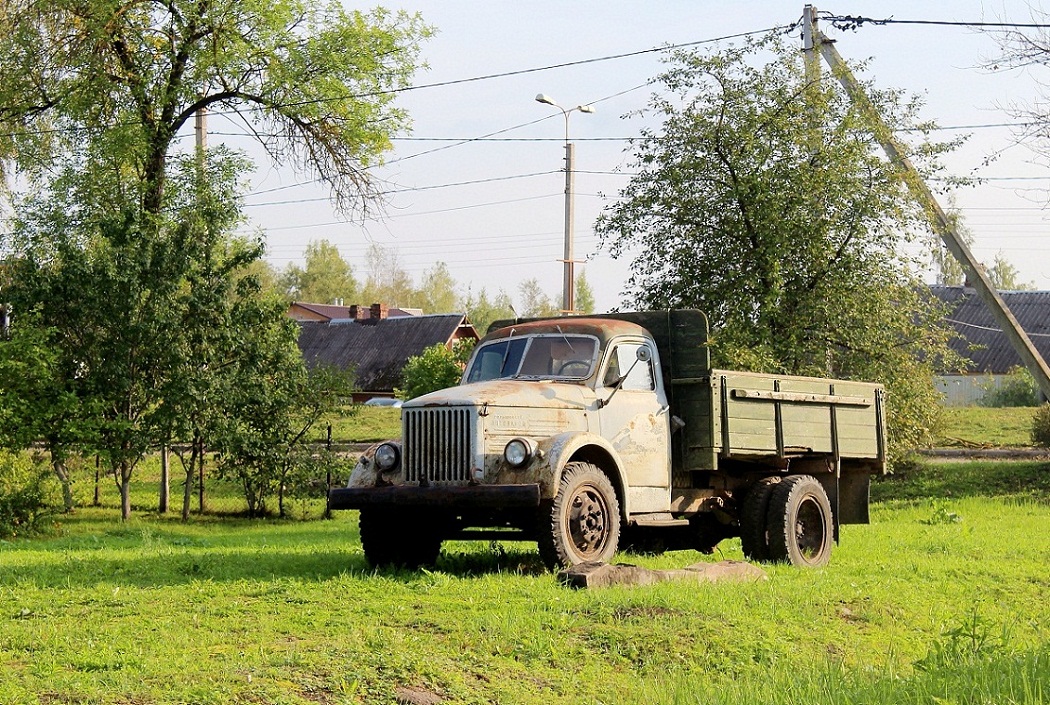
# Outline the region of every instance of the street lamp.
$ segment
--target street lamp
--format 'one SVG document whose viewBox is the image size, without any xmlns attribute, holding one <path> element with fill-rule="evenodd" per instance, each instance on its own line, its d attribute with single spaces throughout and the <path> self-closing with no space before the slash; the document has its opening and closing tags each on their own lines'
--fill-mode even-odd
<svg viewBox="0 0 1050 705">
<path fill-rule="evenodd" d="M 558 108 L 563 114 L 565 121 L 565 153 L 566 169 L 565 192 L 565 221 L 564 225 L 565 235 L 564 250 L 563 299 L 563 315 L 575 313 L 574 290 L 574 271 L 573 226 L 574 145 L 569 141 L 569 114 L 575 111 L 583 113 L 594 113 L 595 109 L 589 105 L 579 105 L 570 109 L 563 108 L 550 97 L 544 94 L 540 94 L 534 99 L 538 102 Z"/>
</svg>

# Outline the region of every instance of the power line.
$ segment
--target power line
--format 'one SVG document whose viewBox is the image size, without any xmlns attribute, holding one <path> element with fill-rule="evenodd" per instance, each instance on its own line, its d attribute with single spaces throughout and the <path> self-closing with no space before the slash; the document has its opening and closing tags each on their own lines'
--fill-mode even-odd
<svg viewBox="0 0 1050 705">
<path fill-rule="evenodd" d="M 946 26 L 1003 29 L 1050 29 L 1050 24 L 1034 23 L 981 22 L 965 21 L 917 20 L 900 20 L 891 18 L 877 19 L 862 16 L 838 15 L 822 12 L 818 14 L 821 20 L 827 21 L 837 29 L 845 31 L 854 31 L 866 24 L 881 26 L 892 24 Z"/>
<path fill-rule="evenodd" d="M 529 68 L 489 74 L 460 79 L 455 79 L 399 88 L 344 95 L 344 96 L 321 98 L 304 101 L 295 101 L 281 104 L 276 107 L 294 107 L 349 99 L 373 97 L 433 88 L 450 86 L 516 76 L 558 69 L 566 68 L 687 48 L 734 39 L 783 31 L 791 31 L 799 22 L 788 26 L 776 26 L 764 29 L 727 35 L 719 37 L 628 52 Z M 213 115 L 239 114 L 239 111 L 214 111 Z"/>
<path fill-rule="evenodd" d="M 431 215 L 466 210 L 476 208 L 515 203 L 559 197 L 564 196 L 560 192 L 558 193 L 489 202 L 478 203 L 469 205 L 409 213 L 389 215 L 385 216 L 383 220 L 388 220 L 427 215 Z M 314 226 L 292 226 L 286 229 L 296 229 Z"/>
<path fill-rule="evenodd" d="M 561 173 L 557 170 L 488 178 L 475 180 L 406 188 L 390 189 L 381 191 L 376 195 L 385 196 L 400 193 L 424 191 L 452 187 L 483 184 L 549 175 Z M 254 207 L 295 204 L 299 203 L 322 202 L 330 200 L 328 196 L 308 198 L 247 204 L 243 207 Z"/>
</svg>

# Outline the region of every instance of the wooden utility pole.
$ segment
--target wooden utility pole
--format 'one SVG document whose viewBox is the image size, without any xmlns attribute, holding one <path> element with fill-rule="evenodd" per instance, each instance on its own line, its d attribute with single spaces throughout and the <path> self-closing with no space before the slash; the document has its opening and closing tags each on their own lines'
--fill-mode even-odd
<svg viewBox="0 0 1050 705">
<path fill-rule="evenodd" d="M 966 275 L 1040 388 L 1044 397 L 1050 399 L 1050 368 L 994 287 L 984 268 L 975 258 L 953 222 L 946 214 L 925 182 L 845 62 L 835 48 L 834 43 L 818 29 L 815 6 L 806 5 L 803 17 L 803 31 L 807 61 L 815 49 L 825 59 L 836 78 L 856 105 L 866 113 L 873 127 L 874 135 L 892 163 L 899 167 L 908 189 L 926 213 L 931 224 L 949 251 L 960 263 Z M 811 70 L 807 65 L 807 78 Z"/>
</svg>

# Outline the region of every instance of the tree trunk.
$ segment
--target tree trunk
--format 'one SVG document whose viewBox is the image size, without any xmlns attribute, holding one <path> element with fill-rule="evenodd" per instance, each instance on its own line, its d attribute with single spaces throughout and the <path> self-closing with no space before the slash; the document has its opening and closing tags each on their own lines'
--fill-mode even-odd
<svg viewBox="0 0 1050 705">
<path fill-rule="evenodd" d="M 127 522 L 130 518 L 131 514 L 130 491 L 130 482 L 132 469 L 126 461 L 122 461 L 118 466 L 121 501 L 121 520 Z"/>
<path fill-rule="evenodd" d="M 53 471 L 60 483 L 62 489 L 64 513 L 71 513 L 74 508 L 74 502 L 71 487 L 71 481 L 68 469 L 66 466 L 63 454 L 52 449 L 51 454 L 51 463 Z"/>
<path fill-rule="evenodd" d="M 204 513 L 206 508 L 205 499 L 205 455 L 204 440 L 200 439 L 197 453 L 198 457 L 197 459 L 199 466 L 198 483 L 198 495 L 199 505 L 198 509 L 200 514 Z"/>
<path fill-rule="evenodd" d="M 181 518 L 184 523 L 190 519 L 191 504 L 193 493 L 194 478 L 196 473 L 196 464 L 197 445 L 194 440 L 191 451 L 189 462 L 184 464 L 185 477 Z"/>
<path fill-rule="evenodd" d="M 100 500 L 100 459 L 98 455 L 96 455 L 94 486 L 93 505 L 95 507 L 99 507 L 101 503 Z"/>
<path fill-rule="evenodd" d="M 286 475 L 282 475 L 278 488 L 278 501 L 279 517 L 284 518 L 286 517 L 285 510 L 284 498 L 286 485 L 285 480 Z"/>
<path fill-rule="evenodd" d="M 170 488 L 170 477 L 169 450 L 167 445 L 163 445 L 161 451 L 161 471 L 160 490 L 158 506 L 158 512 L 161 514 L 166 514 L 169 508 Z"/>
</svg>

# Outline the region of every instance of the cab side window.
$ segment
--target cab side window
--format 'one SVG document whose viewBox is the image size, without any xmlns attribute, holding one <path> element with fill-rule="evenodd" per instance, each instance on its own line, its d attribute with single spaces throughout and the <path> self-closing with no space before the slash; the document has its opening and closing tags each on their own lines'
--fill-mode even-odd
<svg viewBox="0 0 1050 705">
<path fill-rule="evenodd" d="M 627 374 L 620 388 L 624 390 L 642 390 L 649 391 L 655 389 L 652 359 L 646 362 L 637 361 L 637 350 L 644 345 L 637 343 L 621 343 L 615 347 L 610 356 L 603 380 L 604 386 L 614 386 L 621 375 Z"/>
</svg>

